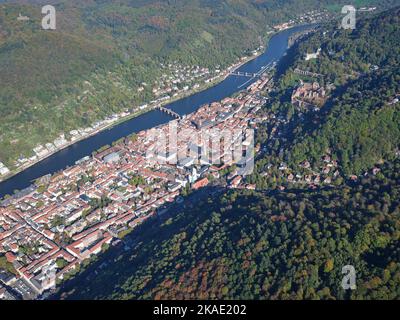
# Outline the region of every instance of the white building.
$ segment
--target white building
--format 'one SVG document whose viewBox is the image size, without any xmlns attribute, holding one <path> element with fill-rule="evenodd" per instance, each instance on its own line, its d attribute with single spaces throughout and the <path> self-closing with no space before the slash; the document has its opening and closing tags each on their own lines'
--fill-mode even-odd
<svg viewBox="0 0 400 320">
<path fill-rule="evenodd" d="M 319 56 L 321 52 L 321 48 L 319 48 L 316 53 L 310 53 L 312 54 L 307 53 L 305 59 L 306 61 L 310 61 L 309 60 L 318 58 L 318 56 Z"/>
<path fill-rule="evenodd" d="M 9 173 L 10 171 L 1 161 L 0 163 L 0 176 L 3 176 Z"/>
<path fill-rule="evenodd" d="M 60 137 L 54 140 L 54 145 L 58 148 L 60 148 L 66 145 L 69 142 L 65 139 L 65 135 L 63 134 L 61 135 L 60 136 Z"/>
<path fill-rule="evenodd" d="M 39 158 L 42 157 L 46 156 L 49 152 L 44 146 L 40 145 L 33 149 L 34 152 Z"/>
</svg>

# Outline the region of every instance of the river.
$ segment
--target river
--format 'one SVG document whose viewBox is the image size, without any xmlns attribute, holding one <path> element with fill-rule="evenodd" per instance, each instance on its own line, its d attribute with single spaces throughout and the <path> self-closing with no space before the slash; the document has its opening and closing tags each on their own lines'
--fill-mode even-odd
<svg viewBox="0 0 400 320">
<path fill-rule="evenodd" d="M 0 199 L 8 194 L 13 194 L 14 190 L 21 190 L 27 188 L 37 179 L 48 174 L 52 174 L 74 164 L 77 161 L 97 150 L 105 145 L 110 145 L 115 141 L 128 135 L 166 123 L 172 118 L 159 110 L 154 110 L 116 125 L 109 129 L 100 132 L 84 140 L 78 142 L 58 152 L 12 177 L 0 183 Z M 205 104 L 219 101 L 241 90 L 246 86 L 257 80 L 239 76 L 228 76 L 225 80 L 216 85 L 205 90 L 169 104 L 164 107 L 170 108 L 181 115 L 192 113 Z M 238 68 L 238 72 L 258 73 L 260 69 L 271 63 L 279 61 L 283 56 L 287 50 L 289 37 L 296 32 L 309 28 L 309 26 L 299 26 L 281 32 L 273 36 L 269 42 L 266 51 L 261 55 Z"/>
</svg>

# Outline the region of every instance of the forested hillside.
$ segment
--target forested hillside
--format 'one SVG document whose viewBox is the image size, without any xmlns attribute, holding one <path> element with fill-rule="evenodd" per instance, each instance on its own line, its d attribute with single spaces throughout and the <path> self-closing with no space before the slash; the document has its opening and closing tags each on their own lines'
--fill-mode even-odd
<svg viewBox="0 0 400 320">
<path fill-rule="evenodd" d="M 373 18 L 359 20 L 356 30 L 339 30 L 335 28 L 318 32 L 296 46 L 292 49 L 290 66 L 279 81 L 282 91 L 277 95 L 286 109 L 291 110 L 293 117 L 293 140 L 289 140 L 285 147 L 285 158 L 293 167 L 305 161 L 310 161 L 316 168 L 328 149 L 331 156 L 338 161 L 342 172 L 345 176 L 358 175 L 368 170 L 381 161 L 395 158 L 400 144 L 400 105 L 395 102 L 400 94 L 399 58 L 400 54 L 400 8 Z M 301 79 L 305 81 L 317 81 L 322 86 L 331 88 L 329 98 L 319 112 L 310 112 L 298 117 L 298 111 L 289 106 L 291 90 L 295 89 Z M 307 53 L 316 52 L 320 47 L 321 53 L 317 59 L 305 61 L 304 57 Z M 304 70 L 320 76 L 314 77 L 305 77 L 295 73 L 296 69 Z"/>
<path fill-rule="evenodd" d="M 332 108 L 323 123 L 314 131 L 308 133 L 306 138 L 299 138 L 297 143 L 290 152 L 290 161 L 298 165 L 307 159 L 315 163 L 319 162 L 328 149 L 332 150 L 334 158 L 339 160 L 343 173 L 347 176 L 355 174 L 360 174 L 368 170 L 381 161 L 395 158 L 400 144 L 400 105 L 390 103 L 394 98 L 396 93 L 400 92 L 400 69 L 398 65 L 391 69 L 378 72 L 349 86 L 343 93 L 332 101 Z"/>
<path fill-rule="evenodd" d="M 103 270 L 97 269 L 98 274 L 88 280 L 81 277 L 72 293 L 62 297 L 73 299 L 223 299 L 395 299 L 400 297 L 400 253 L 399 249 L 400 225 L 400 161 L 382 166 L 382 172 L 378 175 L 363 178 L 359 183 L 315 191 L 301 191 L 264 193 L 245 191 L 232 191 L 217 199 L 211 199 L 195 205 L 195 209 L 178 213 L 160 226 L 149 224 L 134 232 L 137 245 Z M 354 266 L 357 272 L 357 291 L 344 291 L 341 287 L 342 267 L 349 264 Z"/>
</svg>

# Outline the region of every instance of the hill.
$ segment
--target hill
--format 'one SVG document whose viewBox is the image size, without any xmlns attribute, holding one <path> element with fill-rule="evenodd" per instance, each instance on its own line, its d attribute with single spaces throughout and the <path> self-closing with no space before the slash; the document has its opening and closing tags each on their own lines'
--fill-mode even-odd
<svg viewBox="0 0 400 320">
<path fill-rule="evenodd" d="M 400 295 L 399 280 L 400 274 L 399 251 L 399 177 L 400 161 L 383 166 L 380 175 L 365 178 L 360 183 L 324 190 L 263 193 L 246 191 L 232 191 L 216 199 L 209 199 L 198 204 L 190 210 L 179 212 L 161 225 L 148 224 L 133 233 L 135 246 L 130 250 L 116 257 L 114 262 L 101 269 L 97 268 L 97 276 L 86 278 L 90 273 L 85 273 L 76 279 L 76 285 L 68 288 L 62 296 L 69 299 L 349 299 L 398 299 Z M 357 291 L 345 291 L 341 289 L 342 267 L 349 264 L 357 269 Z"/>
<path fill-rule="evenodd" d="M 400 145 L 399 116 L 399 105 L 396 100 L 400 93 L 399 80 L 400 26 L 399 21 L 400 9 L 396 8 L 391 13 L 386 12 L 375 17 L 359 20 L 356 30 L 323 29 L 292 48 L 285 62 L 288 67 L 278 80 L 279 91 L 274 98 L 273 107 L 279 109 L 282 116 L 286 117 L 290 120 L 291 132 L 288 136 L 288 140 L 271 148 L 277 157 L 280 151 L 285 150 L 279 157 L 283 161 L 287 161 L 293 167 L 297 167 L 305 161 L 309 161 L 314 169 L 320 166 L 323 158 L 327 155 L 338 161 L 339 167 L 344 176 L 360 175 L 382 161 L 395 158 Z M 301 81 L 309 83 L 316 82 L 328 92 L 325 102 L 313 112 L 302 108 L 294 107 L 292 103 L 292 94 L 299 86 Z M 307 53 L 316 52 L 319 48 L 321 52 L 317 59 L 304 60 Z M 298 70 L 308 72 L 309 75 L 299 74 Z"/>
</svg>

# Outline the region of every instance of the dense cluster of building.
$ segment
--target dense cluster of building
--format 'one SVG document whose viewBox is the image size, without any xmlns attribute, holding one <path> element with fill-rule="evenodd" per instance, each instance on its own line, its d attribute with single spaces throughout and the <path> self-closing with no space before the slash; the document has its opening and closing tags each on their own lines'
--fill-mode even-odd
<svg viewBox="0 0 400 320">
<path fill-rule="evenodd" d="M 161 70 L 165 70 L 159 79 L 155 81 L 152 87 L 152 92 L 156 98 L 164 97 L 164 99 L 170 99 L 176 97 L 183 92 L 191 90 L 195 90 L 200 88 L 200 84 L 205 82 L 206 83 L 211 82 L 217 78 L 222 72 L 218 66 L 215 70 L 210 70 L 209 68 L 197 66 L 185 66 L 175 62 L 176 63 L 161 64 Z M 138 91 L 144 91 L 147 84 L 144 82 Z"/>
<path fill-rule="evenodd" d="M 319 84 L 318 82 L 308 83 L 301 81 L 300 85 L 293 91 L 291 99 L 294 106 L 300 109 L 304 109 L 319 110 L 325 103 L 328 97 L 326 89 Z"/>
<path fill-rule="evenodd" d="M 115 243 L 138 225 L 150 218 L 164 213 L 167 204 L 173 202 L 185 188 L 199 189 L 209 184 L 211 179 L 220 177 L 220 171 L 234 164 L 224 162 L 226 153 L 233 152 L 235 146 L 239 145 L 242 151 L 248 150 L 253 141 L 247 131 L 257 126 L 255 112 L 267 101 L 258 93 L 268 85 L 269 79 L 264 76 L 245 91 L 240 93 L 234 98 L 228 98 L 220 102 L 203 106 L 193 114 L 154 129 L 140 132 L 91 157 L 87 157 L 61 172 L 41 180 L 43 184 L 30 187 L 27 191 L 3 201 L 0 207 L 0 253 L 14 269 L 15 273 L 4 270 L 0 271 L 0 297 L 5 298 L 15 297 L 29 299 L 36 297 L 52 287 L 67 274 L 73 272 L 83 262 Z M 192 137 L 204 131 L 213 131 L 213 129 L 241 132 L 241 136 L 229 136 L 233 139 L 228 143 L 224 141 L 224 148 L 209 151 L 217 153 L 218 163 L 204 161 L 202 150 L 209 147 Z M 177 142 L 177 162 L 171 161 L 174 157 L 168 148 L 163 154 L 158 141 L 165 135 L 167 142 L 171 137 L 171 123 L 177 128 L 180 137 Z M 248 169 L 247 162 L 254 154 L 248 153 L 242 162 L 235 165 L 229 176 L 230 188 L 239 187 L 243 176 Z M 157 132 L 159 139 L 154 139 L 154 130 Z"/>
<path fill-rule="evenodd" d="M 7 175 L 10 171 L 1 161 L 0 163 L 0 177 L 4 175 Z"/>
<path fill-rule="evenodd" d="M 330 17 L 330 13 L 326 10 L 317 11 L 319 10 L 313 10 L 306 13 L 300 15 L 295 18 L 288 21 L 287 22 L 276 25 L 273 28 L 277 31 L 281 31 L 292 27 L 298 24 L 308 24 L 315 23 L 321 21 L 328 20 Z"/>
</svg>

